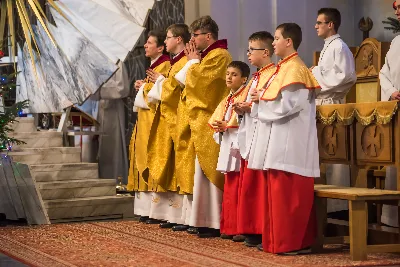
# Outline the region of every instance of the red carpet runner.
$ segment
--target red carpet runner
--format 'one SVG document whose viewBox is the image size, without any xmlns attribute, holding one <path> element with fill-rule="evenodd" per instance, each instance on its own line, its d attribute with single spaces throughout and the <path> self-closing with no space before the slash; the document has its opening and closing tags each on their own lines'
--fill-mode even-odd
<svg viewBox="0 0 400 267">
<path fill-rule="evenodd" d="M 185 233 L 176 233 L 169 230 L 159 229 L 157 225 L 147 225 L 132 221 L 125 221 L 121 222 L 79 223 L 32 227 L 14 227 L 0 228 L 0 252 L 31 266 L 51 267 L 66 266 L 160 266 L 164 267 L 193 266 L 223 267 L 232 266 L 304 267 L 309 266 L 377 266 L 400 265 L 400 254 L 371 254 L 366 262 L 351 262 L 348 250 L 343 250 L 339 247 L 329 246 L 325 254 L 301 256 L 280 256 L 259 252 L 253 248 L 248 248 L 243 245 L 218 238 L 210 239 L 200 239 Z"/>
</svg>

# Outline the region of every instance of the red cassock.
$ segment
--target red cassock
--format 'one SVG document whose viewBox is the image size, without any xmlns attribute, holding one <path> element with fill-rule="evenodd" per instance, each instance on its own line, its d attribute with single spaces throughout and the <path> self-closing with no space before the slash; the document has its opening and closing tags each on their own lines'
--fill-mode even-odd
<svg viewBox="0 0 400 267">
<path fill-rule="evenodd" d="M 267 171 L 267 175 L 263 185 L 265 195 L 263 235 L 263 247 L 264 251 L 272 253 L 280 253 L 298 250 L 311 246 L 315 240 L 316 232 L 316 215 L 313 207 L 314 195 L 314 179 L 312 178 L 277 170 L 271 169 Z"/>
<path fill-rule="evenodd" d="M 243 159 L 242 158 L 241 165 L 239 187 L 239 194 L 237 218 L 238 230 L 238 234 L 262 234 L 263 228 L 264 193 L 264 182 L 266 171 L 248 169 L 247 166 L 248 162 Z"/>
<path fill-rule="evenodd" d="M 240 176 L 240 172 L 229 172 L 225 174 L 225 179 L 223 199 L 222 206 L 220 226 L 220 232 L 227 235 L 238 235 L 237 226 L 237 218 L 238 196 L 238 188 Z"/>
</svg>

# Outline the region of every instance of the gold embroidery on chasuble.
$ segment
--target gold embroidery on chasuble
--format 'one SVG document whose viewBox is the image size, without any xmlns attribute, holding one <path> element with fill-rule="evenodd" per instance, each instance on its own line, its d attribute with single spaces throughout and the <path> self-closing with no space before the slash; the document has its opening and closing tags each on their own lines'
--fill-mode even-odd
<svg viewBox="0 0 400 267">
<path fill-rule="evenodd" d="M 193 139 L 191 135 L 191 130 L 189 124 L 189 111 L 187 107 L 186 98 L 186 89 L 183 89 L 180 98 L 178 105 L 177 113 L 176 130 L 176 142 L 174 143 L 175 153 L 175 173 L 177 182 L 177 186 L 180 194 L 192 193 L 192 191 L 187 192 L 183 190 L 189 190 L 190 186 L 194 185 L 193 181 L 194 177 L 195 167 L 195 153 Z"/>
<path fill-rule="evenodd" d="M 298 55 L 299 54 L 295 53 L 280 61 L 277 66 L 275 73 L 276 75 L 270 85 L 266 89 L 260 99 L 269 101 L 277 98 L 280 92 L 290 85 L 299 84 L 310 90 L 319 89 L 321 88 L 317 81 L 313 75 Z"/>
<path fill-rule="evenodd" d="M 176 124 L 177 110 L 182 88 L 174 76 L 183 68 L 187 61 L 186 55 L 184 56 L 173 65 L 169 71 L 168 75 L 162 85 L 161 103 L 158 106 L 151 130 L 148 145 L 148 156 L 147 161 L 149 169 L 149 189 L 157 192 L 174 191 L 178 191 L 175 173 L 175 164 L 174 141 L 176 138 Z"/>
<path fill-rule="evenodd" d="M 194 164 L 196 155 L 205 175 L 210 181 L 220 189 L 223 190 L 224 180 L 224 175 L 216 171 L 219 151 L 219 145 L 214 142 L 213 135 L 213 131 L 208 125 L 208 121 L 223 98 L 229 94 L 229 90 L 226 86 L 226 73 L 227 65 L 233 60 L 227 50 L 222 48 L 215 48 L 209 52 L 202 60 L 200 64 L 195 64 L 188 70 L 185 89 L 186 95 L 186 106 L 183 105 L 189 115 L 188 120 L 190 128 L 184 128 L 185 132 L 181 132 L 178 141 L 178 147 L 176 160 L 178 185 L 181 191 L 188 194 L 193 194 L 194 178 Z M 181 146 L 189 147 L 184 156 L 178 155 L 183 150 Z M 178 124 L 182 123 L 178 118 Z"/>
<path fill-rule="evenodd" d="M 138 117 L 130 143 L 130 166 L 128 174 L 128 190 L 133 191 L 148 191 L 148 187 L 147 182 L 148 182 L 147 159 L 147 147 L 149 135 L 154 118 L 154 111 L 151 110 L 138 108 Z M 153 70 L 166 76 L 170 68 L 170 61 L 164 61 L 164 62 L 155 67 Z M 151 90 L 153 83 L 145 83 L 144 90 L 144 97 L 147 102 L 147 93 Z"/>
</svg>

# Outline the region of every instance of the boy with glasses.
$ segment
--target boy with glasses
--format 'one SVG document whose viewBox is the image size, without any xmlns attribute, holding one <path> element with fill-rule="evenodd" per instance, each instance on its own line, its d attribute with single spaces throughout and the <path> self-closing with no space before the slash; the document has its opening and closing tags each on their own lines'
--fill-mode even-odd
<svg viewBox="0 0 400 267">
<path fill-rule="evenodd" d="M 224 184 L 224 176 L 216 170 L 219 151 L 219 146 L 213 139 L 213 132 L 208 125 L 208 121 L 222 99 L 229 94 L 229 90 L 226 85 L 226 70 L 228 65 L 232 60 L 227 48 L 227 40 L 218 40 L 218 24 L 209 16 L 204 16 L 193 22 L 190 27 L 192 34 L 191 40 L 184 50 L 189 62 L 174 77 L 185 86 L 181 96 L 182 100 L 178 108 L 178 116 L 176 154 L 176 166 L 177 184 L 181 192 L 185 193 L 183 213 L 185 224 L 190 225 L 189 233 L 198 234 L 199 237 L 206 237 L 219 236 L 220 216 L 222 201 L 222 192 Z"/>
<path fill-rule="evenodd" d="M 334 104 L 338 104 L 342 103 L 347 93 L 355 83 L 357 78 L 356 76 L 355 65 L 353 54 L 337 32 L 341 24 L 341 14 L 336 8 L 323 8 L 318 11 L 317 21 L 315 28 L 319 37 L 325 40 L 324 48 L 321 52 L 318 63 L 312 70 L 313 75 L 317 80 L 321 87 L 321 91 L 317 96 L 316 105 Z M 336 164 L 326 166 L 326 170 L 327 184 L 346 186 L 350 186 L 350 169 L 348 165 Z M 346 200 L 328 199 L 328 212 L 337 212 L 348 209 L 348 204 Z"/>
<path fill-rule="evenodd" d="M 263 31 L 252 33 L 248 40 L 249 46 L 247 53 L 248 59 L 251 64 L 259 69 L 253 76 L 248 85 L 250 89 L 245 101 L 239 102 L 234 105 L 234 109 L 242 118 L 239 129 L 238 136 L 238 145 L 242 159 L 241 162 L 241 170 L 239 190 L 238 211 L 238 232 L 246 236 L 245 245 L 251 247 L 261 244 L 262 224 L 262 219 L 260 211 L 263 210 L 263 196 L 262 185 L 264 178 L 263 171 L 248 168 L 248 161 L 250 157 L 258 156 L 254 154 L 250 155 L 250 150 L 254 143 L 254 135 L 257 129 L 258 117 L 252 117 L 250 113 L 252 102 L 250 97 L 263 88 L 276 69 L 271 59 L 273 52 L 273 37 L 269 32 Z M 235 237 L 233 241 L 242 241 L 239 237 Z"/>
</svg>

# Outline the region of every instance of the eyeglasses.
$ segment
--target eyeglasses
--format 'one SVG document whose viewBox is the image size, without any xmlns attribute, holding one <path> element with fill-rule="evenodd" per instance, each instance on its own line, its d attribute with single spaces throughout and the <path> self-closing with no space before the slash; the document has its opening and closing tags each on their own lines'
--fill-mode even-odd
<svg viewBox="0 0 400 267">
<path fill-rule="evenodd" d="M 246 50 L 248 54 L 251 54 L 255 51 L 260 50 L 258 51 L 266 50 L 266 48 L 249 48 Z"/>
<path fill-rule="evenodd" d="M 316 24 L 317 25 L 325 24 L 329 24 L 331 22 L 325 22 L 317 21 Z"/>
<path fill-rule="evenodd" d="M 172 38 L 176 38 L 176 36 L 166 36 L 165 40 L 168 40 Z"/>
<path fill-rule="evenodd" d="M 205 35 L 209 33 L 207 32 L 202 32 L 204 33 L 199 33 L 195 34 L 197 33 L 192 33 L 191 36 L 196 38 L 197 37 L 200 35 Z"/>
</svg>

